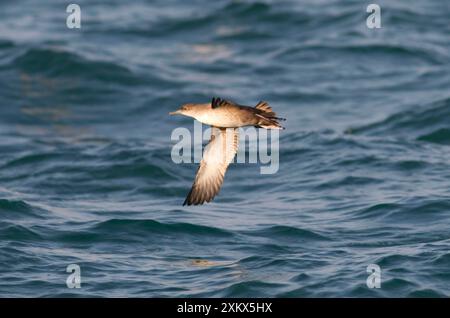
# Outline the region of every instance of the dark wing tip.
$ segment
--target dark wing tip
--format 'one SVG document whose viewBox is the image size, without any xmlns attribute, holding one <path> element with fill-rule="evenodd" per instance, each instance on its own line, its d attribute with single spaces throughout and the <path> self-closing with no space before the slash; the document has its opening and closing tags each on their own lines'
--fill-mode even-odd
<svg viewBox="0 0 450 318">
<path fill-rule="evenodd" d="M 191 199 L 192 193 L 192 187 L 188 194 L 183 204 L 184 207 L 186 205 L 190 206 L 192 203 L 192 197 Z"/>
<path fill-rule="evenodd" d="M 218 107 L 219 101 L 220 103 L 220 98 L 216 97 L 213 97 L 211 103 L 211 107 L 214 108 Z"/>
<path fill-rule="evenodd" d="M 219 193 L 220 187 L 216 190 L 210 193 L 200 192 L 202 190 L 198 189 L 194 189 L 194 186 L 193 186 L 187 196 L 183 204 L 183 206 L 188 205 L 188 206 L 195 205 L 202 205 L 202 204 L 211 202 L 215 196 Z"/>
<path fill-rule="evenodd" d="M 205 202 L 203 199 L 203 201 L 193 192 L 193 188 L 192 187 L 188 194 L 183 204 L 183 206 L 188 205 L 188 206 L 195 205 L 199 205 L 204 203 Z"/>
<path fill-rule="evenodd" d="M 228 100 L 223 99 L 219 97 L 213 97 L 211 102 L 211 106 L 212 108 L 216 108 L 222 106 L 224 106 L 228 104 L 234 104 L 234 103 Z"/>
</svg>

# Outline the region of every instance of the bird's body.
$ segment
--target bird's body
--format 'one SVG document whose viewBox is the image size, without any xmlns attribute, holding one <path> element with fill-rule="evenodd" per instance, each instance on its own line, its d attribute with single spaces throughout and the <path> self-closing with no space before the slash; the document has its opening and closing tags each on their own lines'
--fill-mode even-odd
<svg viewBox="0 0 450 318">
<path fill-rule="evenodd" d="M 235 103 L 218 98 L 213 98 L 211 103 L 199 104 L 185 104 L 177 111 L 169 114 L 180 114 L 191 117 L 205 124 L 212 126 L 211 138 L 203 153 L 203 157 L 192 187 L 183 205 L 196 205 L 211 201 L 220 190 L 227 168 L 233 159 L 238 149 L 238 127 L 253 126 L 260 128 L 273 129 L 284 129 L 277 121 L 285 119 L 278 118 L 269 105 L 265 102 L 260 102 L 254 107 L 239 105 Z"/>
<path fill-rule="evenodd" d="M 212 108 L 210 103 L 206 104 L 201 104 L 197 105 L 199 111 L 197 113 L 194 118 L 203 123 L 209 125 L 216 127 L 227 128 L 236 128 L 246 126 L 254 126 L 258 124 L 259 118 L 255 116 L 255 108 L 246 106 L 242 106 L 233 104 L 228 104 L 224 107 L 220 107 Z"/>
</svg>

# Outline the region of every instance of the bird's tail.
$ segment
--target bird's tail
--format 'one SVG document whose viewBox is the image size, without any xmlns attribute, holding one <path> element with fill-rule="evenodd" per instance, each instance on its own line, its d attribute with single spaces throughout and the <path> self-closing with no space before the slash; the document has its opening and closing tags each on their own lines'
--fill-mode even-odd
<svg viewBox="0 0 450 318">
<path fill-rule="evenodd" d="M 283 129 L 285 128 L 280 125 L 279 121 L 283 121 L 286 119 L 278 117 L 277 117 L 275 111 L 274 113 L 272 109 L 267 102 L 261 101 L 255 107 L 258 111 L 256 115 L 258 118 L 258 123 L 255 127 L 259 128 L 272 129 Z"/>
</svg>

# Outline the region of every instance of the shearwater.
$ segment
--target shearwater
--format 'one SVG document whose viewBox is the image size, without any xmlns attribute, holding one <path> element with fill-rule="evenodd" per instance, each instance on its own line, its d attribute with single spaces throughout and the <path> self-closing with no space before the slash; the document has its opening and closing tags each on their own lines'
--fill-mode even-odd
<svg viewBox="0 0 450 318">
<path fill-rule="evenodd" d="M 239 140 L 238 128 L 246 126 L 254 126 L 258 128 L 273 129 L 285 129 L 280 125 L 279 121 L 285 119 L 277 117 L 267 102 L 261 101 L 254 107 L 240 105 L 231 101 L 219 98 L 212 98 L 211 103 L 197 104 L 190 103 L 183 105 L 178 111 L 168 113 L 174 115 L 178 114 L 191 117 L 203 123 L 211 126 L 211 138 L 204 151 L 193 185 L 184 202 L 183 205 L 197 205 L 209 202 L 217 195 L 223 182 L 226 171 L 237 152 Z"/>
</svg>

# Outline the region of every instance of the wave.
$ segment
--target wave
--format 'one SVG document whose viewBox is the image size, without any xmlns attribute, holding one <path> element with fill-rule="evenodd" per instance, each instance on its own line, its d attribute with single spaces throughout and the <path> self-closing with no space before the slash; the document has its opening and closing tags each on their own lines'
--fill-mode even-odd
<svg viewBox="0 0 450 318">
<path fill-rule="evenodd" d="M 22 200 L 16 200 L 0 199 L 0 210 L 3 217 L 13 217 L 26 218 L 30 217 L 39 218 L 45 218 L 46 211 L 42 209 L 31 205 Z"/>
<path fill-rule="evenodd" d="M 402 224 L 405 222 L 409 224 L 419 223 L 423 225 L 425 223 L 439 223 L 441 218 L 450 208 L 450 200 L 441 199 L 429 200 L 422 198 L 413 198 L 415 199 L 410 199 L 405 202 L 379 203 L 366 208 L 356 210 L 351 212 L 359 218 L 365 219 L 378 218 L 384 218 L 395 222 L 395 224 Z M 438 233 L 437 228 L 435 233 Z"/>
<path fill-rule="evenodd" d="M 408 294 L 407 297 L 416 298 L 432 298 L 449 297 L 445 294 L 440 292 L 433 289 L 420 289 L 413 291 Z"/>
<path fill-rule="evenodd" d="M 21 212 L 26 213 L 32 211 L 32 207 L 23 201 L 19 200 L 14 200 L 0 199 L 0 210 L 5 211 L 10 211 Z"/>
<path fill-rule="evenodd" d="M 96 224 L 91 230 L 97 233 L 120 234 L 140 235 L 145 234 L 153 235 L 157 234 L 168 235 L 177 235 L 181 234 L 198 236 L 223 237 L 230 237 L 234 234 L 225 230 L 214 227 L 199 225 L 188 223 L 164 223 L 153 220 L 142 220 L 120 219 L 112 219 Z"/>
<path fill-rule="evenodd" d="M 249 15 L 260 14 L 265 14 L 269 12 L 272 8 L 270 4 L 263 2 L 242 2 L 234 1 L 227 4 L 222 8 L 221 7 L 221 12 L 227 13 L 236 16 L 248 17 Z"/>
<path fill-rule="evenodd" d="M 85 244 L 106 243 L 117 244 L 125 242 L 135 243 L 144 241 L 149 243 L 151 249 L 159 249 L 158 243 L 152 240 L 178 240 L 182 237 L 188 236 L 197 239 L 208 239 L 214 240 L 232 237 L 233 233 L 218 228 L 188 223 L 164 223 L 149 219 L 125 219 L 113 218 L 84 228 L 77 231 L 52 231 L 44 230 L 47 234 L 47 239 L 60 242 Z"/>
<path fill-rule="evenodd" d="M 143 84 L 143 81 L 127 68 L 116 63 L 101 61 L 96 61 L 88 60 L 77 54 L 61 50 L 45 48 L 31 48 L 13 61 L 14 67 L 29 74 L 39 74 L 48 76 L 54 78 L 67 77 L 72 80 L 76 78 L 94 79 L 99 81 L 116 83 L 124 85 L 136 85 Z"/>
<path fill-rule="evenodd" d="M 25 226 L 20 225 L 16 224 L 12 224 L 8 222 L 0 222 L 0 240 L 5 241 L 17 241 L 21 242 L 26 241 L 36 242 L 41 240 L 41 236 L 36 232 Z"/>
<path fill-rule="evenodd" d="M 0 49 L 11 48 L 15 46 L 14 42 L 10 41 L 11 40 L 6 40 L 0 39 Z"/>
<path fill-rule="evenodd" d="M 444 268 L 450 268 L 450 253 L 446 253 L 444 254 L 439 256 L 433 260 L 432 261 L 432 265 L 435 266 L 441 266 Z"/>
<path fill-rule="evenodd" d="M 16 158 L 12 159 L 4 164 L 4 165 L 0 167 L 0 169 L 7 169 L 24 166 L 29 165 L 34 165 L 57 159 L 63 156 L 59 153 L 39 153 L 37 154 L 29 154 Z"/>
<path fill-rule="evenodd" d="M 255 297 L 256 294 L 259 297 L 266 297 L 272 294 L 274 289 L 282 288 L 286 286 L 286 284 L 278 283 L 266 282 L 258 280 L 253 280 L 249 281 L 245 281 L 233 284 L 220 292 L 220 297 Z M 267 290 L 272 290 L 272 292 L 268 293 Z"/>
<path fill-rule="evenodd" d="M 401 137 L 409 139 L 413 138 L 417 140 L 444 144 L 448 144 L 450 138 L 448 126 L 448 118 L 450 118 L 450 98 L 446 98 L 429 104 L 414 110 L 405 110 L 392 115 L 381 121 L 373 123 L 368 125 L 347 129 L 346 134 L 360 134 L 373 136 L 376 135 L 385 135 Z"/>
<path fill-rule="evenodd" d="M 418 137 L 417 140 L 422 141 L 433 143 L 448 145 L 450 145 L 450 129 L 446 128 L 442 128 L 434 131 L 428 134 L 423 135 Z"/>
<path fill-rule="evenodd" d="M 289 28 L 294 25 L 298 27 L 310 22 L 314 19 L 305 13 L 300 11 L 293 12 L 288 8 L 283 8 L 264 2 L 248 2 L 232 1 L 223 5 L 213 6 L 210 8 L 205 8 L 202 12 L 183 16 L 163 16 L 150 24 L 127 26 L 121 29 L 108 29 L 104 32 L 117 32 L 129 35 L 134 35 L 146 38 L 168 36 L 176 36 L 182 34 L 190 34 L 195 31 L 204 30 L 216 39 L 229 39 L 234 41 L 239 40 L 258 39 L 275 36 L 277 29 L 273 28 L 274 23 L 278 25 L 282 24 Z M 260 28 L 255 28 L 254 23 L 258 24 Z"/>
<path fill-rule="evenodd" d="M 336 188 L 346 186 L 350 186 L 352 187 L 356 185 L 362 186 L 366 185 L 375 184 L 379 184 L 383 183 L 383 180 L 376 178 L 371 177 L 353 176 L 346 176 L 348 177 L 337 178 L 339 179 L 329 181 L 329 180 L 319 184 L 316 188 L 318 190 L 324 190 Z"/>
<path fill-rule="evenodd" d="M 260 236 L 269 238 L 274 239 L 292 240 L 309 241 L 326 241 L 330 239 L 327 237 L 312 231 L 298 228 L 289 226 L 276 225 L 253 231 L 245 232 L 248 234 L 254 236 Z"/>
<path fill-rule="evenodd" d="M 449 57 L 443 56 L 439 53 L 426 48 L 421 47 L 407 46 L 399 44 L 349 44 L 345 45 L 337 44 L 321 44 L 313 42 L 294 46 L 279 50 L 275 56 L 278 59 L 285 59 L 289 61 L 300 58 L 304 59 L 307 56 L 320 54 L 326 56 L 331 54 L 340 56 L 346 59 L 351 59 L 357 56 L 375 60 L 398 59 L 396 60 L 415 59 L 434 64 L 445 64 Z"/>
</svg>

